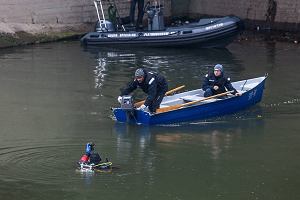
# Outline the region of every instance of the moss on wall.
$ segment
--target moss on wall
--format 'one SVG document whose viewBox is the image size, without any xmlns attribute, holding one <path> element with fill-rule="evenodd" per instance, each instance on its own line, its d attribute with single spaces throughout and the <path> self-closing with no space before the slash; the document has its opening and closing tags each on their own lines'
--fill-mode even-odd
<svg viewBox="0 0 300 200">
<path fill-rule="evenodd" d="M 66 40 L 77 39 L 81 37 L 83 33 L 73 32 L 61 32 L 42 34 L 32 34 L 24 32 L 18 32 L 14 34 L 10 34 L 2 33 L 0 35 L 0 48 L 4 48 L 23 45 L 41 43 L 57 41 L 62 40 Z"/>
</svg>

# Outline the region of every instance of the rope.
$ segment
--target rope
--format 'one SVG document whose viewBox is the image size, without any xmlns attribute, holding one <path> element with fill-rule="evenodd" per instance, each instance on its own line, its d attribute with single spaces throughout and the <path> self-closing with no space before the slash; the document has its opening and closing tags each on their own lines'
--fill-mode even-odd
<svg viewBox="0 0 300 200">
<path fill-rule="evenodd" d="M 104 163 L 100 163 L 96 165 L 92 166 L 94 167 L 105 166 L 111 166 L 112 164 L 112 162 L 106 162 Z"/>
<path fill-rule="evenodd" d="M 244 87 L 248 80 L 248 78 L 244 83 L 242 87 L 241 91 L 243 91 Z"/>
</svg>

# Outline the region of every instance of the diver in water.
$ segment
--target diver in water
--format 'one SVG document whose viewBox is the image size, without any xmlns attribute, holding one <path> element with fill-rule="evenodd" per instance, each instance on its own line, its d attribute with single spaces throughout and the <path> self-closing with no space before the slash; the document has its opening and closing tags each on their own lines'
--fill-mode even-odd
<svg viewBox="0 0 300 200">
<path fill-rule="evenodd" d="M 100 163 L 101 159 L 100 155 L 96 152 L 94 152 L 94 148 L 95 144 L 91 142 L 86 144 L 86 148 L 85 152 L 86 152 L 81 158 L 79 161 L 79 163 L 93 164 L 96 165 Z"/>
</svg>

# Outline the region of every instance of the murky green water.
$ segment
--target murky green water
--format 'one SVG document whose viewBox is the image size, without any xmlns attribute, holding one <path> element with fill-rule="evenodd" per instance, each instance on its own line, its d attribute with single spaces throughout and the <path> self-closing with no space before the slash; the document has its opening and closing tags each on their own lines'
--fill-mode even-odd
<svg viewBox="0 0 300 200">
<path fill-rule="evenodd" d="M 204 199 L 208 200 L 215 199 L 237 200 L 246 199 L 285 199 L 293 200 L 300 199 L 300 161 L 299 157 L 300 125 L 300 90 L 299 77 L 300 49 L 299 45 L 283 43 L 269 44 L 253 42 L 233 43 L 227 50 L 171 49 L 83 49 L 78 42 L 64 42 L 0 50 L 0 179 L 0 200 L 13 199 L 132 199 Z M 110 107 L 117 106 L 116 98 L 119 94 L 119 88 L 129 81 L 137 65 L 155 69 L 163 73 L 168 79 L 170 88 L 185 84 L 187 89 L 194 89 L 200 87 L 202 79 L 210 66 L 220 62 L 234 81 L 269 74 L 263 99 L 260 104 L 246 111 L 219 119 L 168 126 L 136 126 L 117 123 L 111 119 Z M 75 164 L 84 151 L 84 144 L 90 141 L 96 142 L 96 148 L 103 158 L 107 157 L 119 168 L 110 173 L 80 173 L 75 170 Z M 137 93 L 138 97 L 142 98 L 142 93 Z"/>
</svg>

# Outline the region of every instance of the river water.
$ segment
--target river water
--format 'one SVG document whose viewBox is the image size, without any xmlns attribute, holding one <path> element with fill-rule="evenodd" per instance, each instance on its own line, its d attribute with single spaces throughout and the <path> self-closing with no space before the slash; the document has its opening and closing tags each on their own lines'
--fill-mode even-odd
<svg viewBox="0 0 300 200">
<path fill-rule="evenodd" d="M 250 199 L 285 199 L 293 200 L 300 199 L 300 144 L 300 87 L 299 80 L 300 46 L 296 44 L 245 41 L 229 45 L 227 49 L 119 49 L 110 48 L 94 49 L 85 49 L 80 46 L 78 41 L 69 41 L 0 50 L 0 139 L 0 200 L 27 199 L 81 199 L 129 199 L 133 200 L 150 199 L 204 199 L 208 200 L 217 199 L 233 200 Z M 149 67 L 164 74 L 169 82 L 169 89 L 185 84 L 187 91 L 201 86 L 203 77 L 216 62 L 223 64 L 227 74 L 234 80 L 257 77 L 269 73 L 263 98 L 260 104 L 240 113 L 211 120 L 164 126 L 142 126 L 121 124 L 113 121 L 110 108 L 118 105 L 116 99 L 119 94 L 119 89 L 130 80 L 137 66 Z M 93 141 L 102 157 L 110 159 L 116 167 L 111 173 L 82 173 L 75 170 L 77 161 L 84 152 L 85 143 Z M 137 92 L 137 98 L 143 98 L 143 93 Z"/>
</svg>

